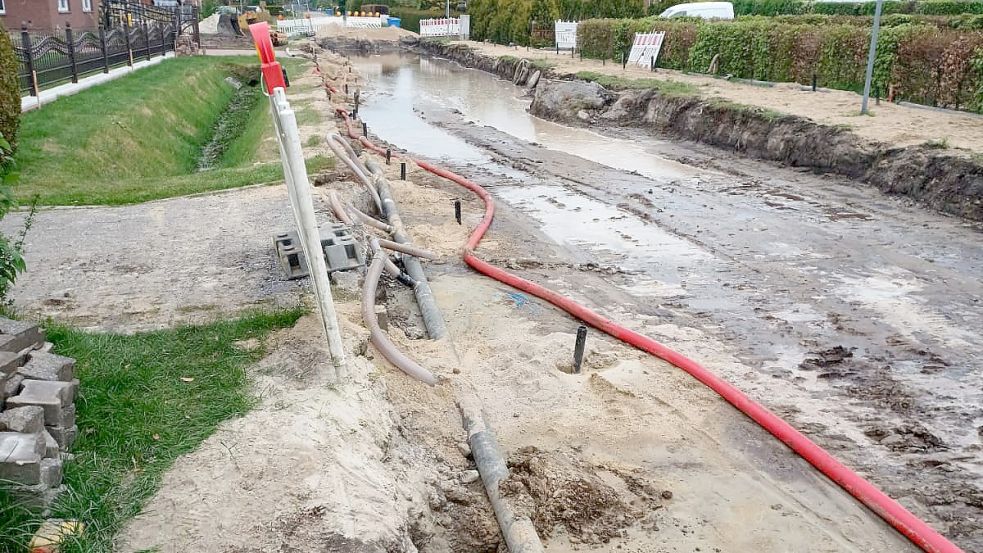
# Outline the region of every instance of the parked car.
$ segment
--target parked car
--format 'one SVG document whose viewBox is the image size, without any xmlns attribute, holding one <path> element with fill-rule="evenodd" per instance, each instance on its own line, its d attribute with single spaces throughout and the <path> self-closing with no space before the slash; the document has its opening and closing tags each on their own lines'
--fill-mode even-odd
<svg viewBox="0 0 983 553">
<path fill-rule="evenodd" d="M 690 3 L 680 4 L 670 7 L 659 15 L 664 18 L 685 17 L 696 17 L 704 19 L 716 19 L 733 20 L 735 16 L 732 2 L 698 2 L 696 3 Z"/>
</svg>

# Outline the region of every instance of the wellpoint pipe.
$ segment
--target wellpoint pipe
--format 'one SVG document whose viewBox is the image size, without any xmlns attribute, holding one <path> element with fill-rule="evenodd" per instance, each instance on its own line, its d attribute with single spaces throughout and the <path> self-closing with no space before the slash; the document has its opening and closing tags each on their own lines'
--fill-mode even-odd
<svg viewBox="0 0 983 553">
<path fill-rule="evenodd" d="M 420 167 L 472 191 L 485 202 L 485 214 L 465 245 L 463 260 L 478 272 L 545 300 L 587 323 L 626 343 L 660 358 L 685 371 L 715 392 L 779 440 L 897 530 L 914 544 L 929 553 L 964 553 L 961 549 L 876 487 L 847 467 L 781 418 L 748 397 L 734 386 L 692 360 L 646 336 L 616 324 L 559 293 L 507 272 L 477 257 L 474 252 L 494 218 L 495 204 L 489 193 L 479 185 L 453 172 L 420 160 L 415 160 Z M 337 112 L 345 121 L 349 136 L 356 137 L 346 112 L 338 108 Z M 367 139 L 360 138 L 363 145 L 381 155 L 385 151 Z"/>
<path fill-rule="evenodd" d="M 381 210 L 381 200 L 378 193 L 373 184 L 373 179 L 361 168 L 357 158 L 350 158 L 342 147 L 335 141 L 329 139 L 328 144 L 334 155 L 346 165 L 355 174 L 357 178 L 368 190 L 377 207 Z"/>
<path fill-rule="evenodd" d="M 507 500 L 501 495 L 500 484 L 509 477 L 509 470 L 497 446 L 495 438 L 482 413 L 476 400 L 468 396 L 458 402 L 472 455 L 510 553 L 544 553 L 544 548 L 531 520 L 526 516 L 516 514 Z"/>
<path fill-rule="evenodd" d="M 393 232 L 393 228 L 389 225 L 359 210 L 350 204 L 348 205 L 349 210 L 355 215 L 358 220 L 364 224 L 383 231 L 384 232 L 391 235 Z"/>
<path fill-rule="evenodd" d="M 362 313 L 363 319 L 370 332 L 370 341 L 376 348 L 388 361 L 401 370 L 412 377 L 431 386 L 435 385 L 437 381 L 436 377 L 428 370 L 424 368 L 401 352 L 393 344 L 379 326 L 375 312 L 375 299 L 378 282 L 384 267 L 386 255 L 374 238 L 371 243 L 374 256 L 363 283 Z"/>
<path fill-rule="evenodd" d="M 351 218 L 344 208 L 335 191 L 332 190 L 328 192 L 329 204 L 339 221 L 350 226 L 354 224 Z"/>
<path fill-rule="evenodd" d="M 409 244 L 399 243 L 383 239 L 378 239 L 380 246 L 384 248 L 417 257 L 432 260 L 437 259 L 438 256 L 434 253 L 424 249 Z"/>
<path fill-rule="evenodd" d="M 442 339 L 447 333 L 446 326 L 420 262 L 416 257 L 407 257 L 403 261 L 407 273 L 417 283 L 414 290 L 428 334 L 434 340 Z M 367 166 L 376 177 L 376 185 L 382 200 L 383 213 L 393 228 L 393 237 L 396 242 L 403 244 L 410 244 L 411 242 L 404 228 L 382 168 L 372 160 L 368 160 Z"/>
</svg>

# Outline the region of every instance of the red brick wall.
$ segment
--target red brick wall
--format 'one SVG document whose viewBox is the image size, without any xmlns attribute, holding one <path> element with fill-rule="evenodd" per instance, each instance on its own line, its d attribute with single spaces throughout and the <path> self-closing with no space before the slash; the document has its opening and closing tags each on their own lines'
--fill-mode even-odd
<svg viewBox="0 0 983 553">
<path fill-rule="evenodd" d="M 9 31 L 15 31 L 21 28 L 22 23 L 26 23 L 29 30 L 40 31 L 63 31 L 66 23 L 70 23 L 73 29 L 84 30 L 91 30 L 98 27 L 99 0 L 91 0 L 91 11 L 83 11 L 83 0 L 68 0 L 69 11 L 65 13 L 58 12 L 58 0 L 3 0 L 6 13 L 0 16 L 0 21 Z"/>
</svg>

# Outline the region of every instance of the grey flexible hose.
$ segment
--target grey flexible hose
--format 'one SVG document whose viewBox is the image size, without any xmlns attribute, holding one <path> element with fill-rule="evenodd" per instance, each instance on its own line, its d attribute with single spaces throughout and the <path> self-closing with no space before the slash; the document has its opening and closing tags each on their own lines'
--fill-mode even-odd
<svg viewBox="0 0 983 553">
<path fill-rule="evenodd" d="M 367 272 L 363 286 L 362 309 L 363 319 L 370 332 L 370 341 L 389 362 L 407 374 L 418 380 L 432 386 L 438 381 L 432 373 L 398 350 L 385 333 L 379 327 L 375 312 L 375 298 L 379 279 L 383 270 L 387 256 L 382 250 L 377 241 L 373 239 L 371 243 L 374 254 L 372 262 Z"/>
<path fill-rule="evenodd" d="M 408 257 L 404 259 L 407 274 L 417 283 L 414 290 L 428 334 L 431 338 L 436 340 L 445 337 L 447 333 L 446 326 L 420 262 L 416 257 Z M 410 244 L 411 242 L 405 230 L 394 201 L 388 183 L 380 166 L 370 159 L 367 163 L 368 167 L 376 177 L 376 183 L 382 203 L 382 212 L 392 227 L 394 241 L 401 244 Z"/>
</svg>

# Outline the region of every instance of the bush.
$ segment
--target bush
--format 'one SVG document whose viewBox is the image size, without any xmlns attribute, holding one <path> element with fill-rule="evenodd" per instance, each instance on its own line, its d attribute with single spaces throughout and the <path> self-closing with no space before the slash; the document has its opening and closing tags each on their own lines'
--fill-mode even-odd
<svg viewBox="0 0 983 553">
<path fill-rule="evenodd" d="M 476 40 L 490 40 L 497 43 L 506 44 L 512 42 L 522 45 L 529 45 L 531 41 L 531 21 L 535 20 L 539 25 L 552 23 L 555 19 L 580 21 L 595 18 L 639 18 L 645 15 L 644 0 L 471 0 L 468 4 L 468 12 L 471 16 L 471 37 Z M 547 16 L 551 19 L 540 19 Z"/>
<path fill-rule="evenodd" d="M 854 2 L 812 2 L 800 0 L 733 0 L 735 15 L 763 15 L 767 16 L 786 15 L 794 15 L 812 13 L 828 15 L 873 15 L 876 5 L 876 1 Z M 883 2 L 883 14 L 901 13 L 906 14 L 941 15 L 983 14 L 983 0 L 904 0 Z"/>
<path fill-rule="evenodd" d="M 658 64 L 662 67 L 697 72 L 707 71 L 716 55 L 718 73 L 749 79 L 810 84 L 814 76 L 821 87 L 858 91 L 863 89 L 870 32 L 869 25 L 859 25 L 853 20 L 871 18 L 815 15 L 805 16 L 753 17 L 732 21 L 706 21 L 651 18 L 631 20 L 601 19 L 582 21 L 578 30 L 578 46 L 585 57 L 618 59 L 629 47 L 635 32 L 663 31 L 667 34 Z M 892 16 L 894 20 L 882 29 L 875 65 L 873 87 L 881 96 L 893 91 L 895 98 L 924 104 L 983 111 L 983 31 L 951 29 L 945 24 L 915 22 L 927 16 Z"/>
<path fill-rule="evenodd" d="M 0 23 L 0 134 L 11 147 L 15 148 L 21 110 L 21 100 L 17 74 L 18 64 L 9 35 Z"/>
</svg>

